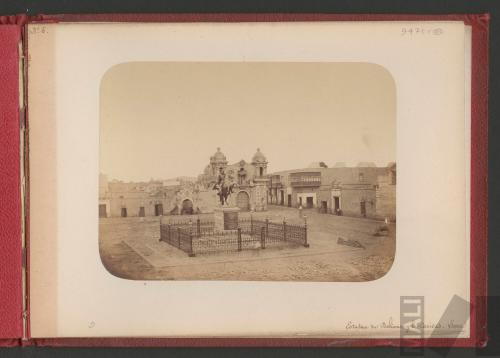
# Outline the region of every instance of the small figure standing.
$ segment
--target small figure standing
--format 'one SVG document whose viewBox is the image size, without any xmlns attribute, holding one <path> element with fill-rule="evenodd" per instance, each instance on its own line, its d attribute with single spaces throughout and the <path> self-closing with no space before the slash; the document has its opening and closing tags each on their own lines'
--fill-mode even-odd
<svg viewBox="0 0 500 358">
<path fill-rule="evenodd" d="M 302 213 L 303 209 L 301 204 L 299 207 L 299 218 L 302 218 L 303 217 Z"/>
</svg>

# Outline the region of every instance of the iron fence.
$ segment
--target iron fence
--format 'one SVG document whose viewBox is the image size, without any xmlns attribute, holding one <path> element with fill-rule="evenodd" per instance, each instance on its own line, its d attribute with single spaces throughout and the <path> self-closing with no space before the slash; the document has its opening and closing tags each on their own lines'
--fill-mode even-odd
<svg viewBox="0 0 500 358">
<path fill-rule="evenodd" d="M 309 247 L 307 236 L 307 224 L 301 225 L 292 225 L 284 221 L 280 223 L 272 222 L 268 220 L 256 220 L 250 218 L 238 221 L 238 229 L 219 232 L 215 230 L 214 222 L 207 220 L 170 221 L 167 223 L 160 223 L 160 240 L 169 244 L 185 252 L 190 256 L 194 256 L 198 254 L 205 254 L 225 252 L 235 252 L 244 250 L 259 249 L 264 249 L 268 246 L 275 246 L 300 245 L 305 247 Z"/>
<path fill-rule="evenodd" d="M 187 253 L 191 256 L 194 256 L 192 235 L 189 228 L 179 226 L 175 226 L 168 224 L 160 224 L 160 240 L 169 244 Z"/>
</svg>

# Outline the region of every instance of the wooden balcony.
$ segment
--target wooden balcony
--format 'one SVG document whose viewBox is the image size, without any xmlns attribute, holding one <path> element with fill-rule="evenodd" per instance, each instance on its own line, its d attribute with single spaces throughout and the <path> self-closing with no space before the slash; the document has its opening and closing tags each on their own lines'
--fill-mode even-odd
<svg viewBox="0 0 500 358">
<path fill-rule="evenodd" d="M 292 173 L 290 176 L 290 185 L 293 187 L 319 187 L 321 184 L 321 173 L 317 172 L 305 172 L 303 173 Z"/>
</svg>

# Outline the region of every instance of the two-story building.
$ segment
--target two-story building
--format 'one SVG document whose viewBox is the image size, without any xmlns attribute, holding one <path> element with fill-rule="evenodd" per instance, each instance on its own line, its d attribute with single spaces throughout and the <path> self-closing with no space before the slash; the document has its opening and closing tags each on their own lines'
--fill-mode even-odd
<svg viewBox="0 0 500 358">
<path fill-rule="evenodd" d="M 390 169 L 395 173 L 395 164 L 390 164 L 390 167 L 377 167 L 371 163 L 360 163 L 355 167 L 350 167 L 340 164 L 329 168 L 321 162 L 311 165 L 307 168 L 283 171 L 270 174 L 270 180 L 268 184 L 268 201 L 272 204 L 292 207 L 315 208 L 324 213 L 359 217 L 380 218 L 384 215 L 382 211 L 377 212 L 377 190 L 379 183 L 379 177 L 384 177 Z M 379 197 L 386 198 L 385 207 L 395 207 L 395 198 L 386 192 L 391 189 L 387 189 L 383 194 L 379 189 Z"/>
</svg>

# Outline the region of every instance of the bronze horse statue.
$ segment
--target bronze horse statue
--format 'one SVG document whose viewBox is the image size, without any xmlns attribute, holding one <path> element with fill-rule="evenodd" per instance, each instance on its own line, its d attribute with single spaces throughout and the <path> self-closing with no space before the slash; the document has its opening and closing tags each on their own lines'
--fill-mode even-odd
<svg viewBox="0 0 500 358">
<path fill-rule="evenodd" d="M 233 193 L 234 183 L 227 185 L 224 183 L 220 184 L 216 184 L 213 186 L 213 190 L 218 190 L 217 195 L 219 196 L 220 202 L 223 207 L 224 204 L 228 205 L 228 201 L 227 200 L 232 193 Z"/>
</svg>

